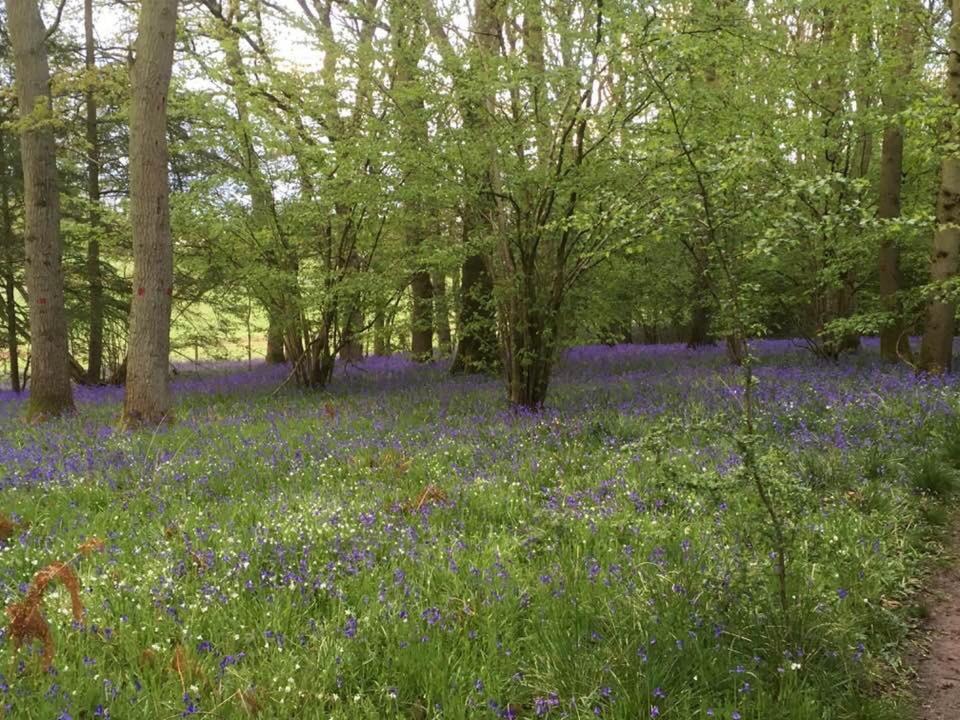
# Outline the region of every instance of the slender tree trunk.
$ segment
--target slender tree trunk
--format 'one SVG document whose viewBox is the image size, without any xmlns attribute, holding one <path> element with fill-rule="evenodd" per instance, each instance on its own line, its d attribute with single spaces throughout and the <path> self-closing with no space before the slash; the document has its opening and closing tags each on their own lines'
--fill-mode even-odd
<svg viewBox="0 0 960 720">
<path fill-rule="evenodd" d="M 388 341 L 384 309 L 378 308 L 375 313 L 374 322 L 373 354 L 379 357 L 388 355 Z"/>
<path fill-rule="evenodd" d="M 419 270 L 414 275 L 411 284 L 413 303 L 411 315 L 411 348 L 413 358 L 418 361 L 426 362 L 432 360 L 433 350 L 433 290 L 429 270 Z"/>
<path fill-rule="evenodd" d="M 103 287 L 100 263 L 100 209 L 100 150 L 98 136 L 97 104 L 91 77 L 86 81 L 91 84 L 86 92 L 87 189 L 90 208 L 90 238 L 88 242 L 86 262 L 87 282 L 90 295 L 88 353 L 86 377 L 87 382 L 96 384 L 101 382 L 103 357 L 104 307 Z M 84 0 L 85 52 L 86 71 L 91 75 L 96 72 L 95 42 L 94 37 L 92 0 Z"/>
<path fill-rule="evenodd" d="M 38 420 L 74 411 L 70 374 L 67 324 L 64 302 L 64 286 L 55 139 L 51 125 L 52 109 L 49 68 L 46 50 L 46 33 L 37 2 L 33 0 L 7 0 L 9 31 L 14 53 L 18 102 L 24 125 L 21 131 L 21 152 L 24 181 L 24 204 L 25 276 L 29 300 L 31 352 L 33 370 L 28 414 Z"/>
<path fill-rule="evenodd" d="M 899 257 L 900 253 L 897 240 L 885 226 L 878 256 L 879 286 L 880 296 L 884 310 L 894 315 L 894 319 L 882 328 L 880 336 L 882 359 L 891 362 L 898 362 L 900 353 L 909 355 L 909 342 L 905 336 L 905 330 L 897 298 L 902 282 Z M 899 217 L 901 210 L 901 183 L 904 140 L 902 126 L 890 124 L 884 131 L 881 155 L 878 207 L 878 218 L 889 221 Z"/>
<path fill-rule="evenodd" d="M 946 149 L 941 164 L 940 188 L 937 205 L 937 227 L 933 241 L 930 273 L 932 284 L 940 286 L 957 276 L 960 247 L 960 158 Z M 920 369 L 933 373 L 951 372 L 952 367 L 952 350 L 956 312 L 955 301 L 936 296 L 928 305 L 919 365 Z M 955 112 L 960 111 L 960 0 L 951 0 L 951 21 L 949 39 L 948 71 L 946 85 L 947 94 Z M 960 125 L 953 119 L 950 136 L 954 143 L 960 141 Z M 937 287 L 935 292 L 942 293 L 942 287 Z"/>
<path fill-rule="evenodd" d="M 452 351 L 452 342 L 449 318 L 449 307 L 446 290 L 446 277 L 441 271 L 433 274 L 434 321 L 435 321 L 438 345 L 440 354 L 445 357 L 450 355 Z"/>
<path fill-rule="evenodd" d="M 5 309 L 7 332 L 7 346 L 10 360 L 9 373 L 12 391 L 19 393 L 21 389 L 19 366 L 19 352 L 17 330 L 16 303 L 14 293 L 14 279 L 11 267 L 7 272 L 4 279 L 5 291 Z"/>
<path fill-rule="evenodd" d="M 268 320 L 266 362 L 282 364 L 285 360 L 283 335 L 284 325 L 300 312 L 298 307 L 288 307 L 288 303 L 297 296 L 295 274 L 291 277 L 290 268 L 299 266 L 289 259 L 290 251 L 277 217 L 274 189 L 264 172 L 256 145 L 249 110 L 250 85 L 234 23 L 239 11 L 239 0 L 229 0 L 220 18 L 222 25 L 220 42 L 229 76 L 236 113 L 236 136 L 240 149 L 243 174 L 251 202 L 250 223 L 253 235 L 259 243 L 262 235 L 268 238 L 268 248 L 257 257 L 270 272 L 266 280 L 257 281 L 255 290 L 267 312 Z"/>
<path fill-rule="evenodd" d="M 6 342 L 10 360 L 9 372 L 11 387 L 16 393 L 21 391 L 19 364 L 19 348 L 17 326 L 17 307 L 15 299 L 15 241 L 11 203 L 11 175 L 12 161 L 8 162 L 6 152 L 4 131 L 0 129 L 0 184 L 0 217 L 2 237 L 2 245 L 5 260 L 3 282 L 5 291 L 4 304 L 4 314 L 7 333 Z"/>
<path fill-rule="evenodd" d="M 692 313 L 687 342 L 687 347 L 691 349 L 700 348 L 713 344 L 710 335 L 711 318 L 710 307 L 710 282 L 706 267 L 707 258 L 698 256 L 695 260 L 697 264 Z M 701 248 L 698 255 L 707 255 Z"/>
<path fill-rule="evenodd" d="M 171 78 L 177 16 L 177 0 L 151 0 L 141 5 L 135 60 L 131 71 L 130 136 L 130 176 L 134 263 L 126 389 L 123 414 L 126 426 L 133 427 L 143 424 L 156 425 L 171 419 L 172 399 L 169 384 L 170 329 L 173 279 L 173 248 L 170 224 L 169 199 L 168 152 L 166 132 L 167 100 Z"/>
<path fill-rule="evenodd" d="M 904 127 L 897 116 L 905 106 L 905 91 L 913 72 L 912 52 L 915 35 L 915 23 L 906 0 L 900 2 L 897 34 L 893 49 L 894 58 L 889 69 L 882 100 L 884 111 L 890 120 L 884 131 L 882 142 L 877 216 L 884 223 L 882 240 L 878 255 L 879 288 L 882 307 L 894 317 L 881 331 L 881 356 L 885 361 L 898 362 L 901 356 L 910 358 L 911 350 L 897 295 L 902 285 L 902 274 L 900 266 L 900 251 L 897 239 L 889 227 L 891 221 L 900 218 L 904 144 Z"/>
</svg>

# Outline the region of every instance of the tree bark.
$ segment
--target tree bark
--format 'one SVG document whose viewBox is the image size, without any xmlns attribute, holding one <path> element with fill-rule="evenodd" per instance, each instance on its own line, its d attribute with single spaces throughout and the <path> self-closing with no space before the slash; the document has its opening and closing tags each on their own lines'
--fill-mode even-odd
<svg viewBox="0 0 960 720">
<path fill-rule="evenodd" d="M 24 179 L 24 208 L 25 276 L 29 300 L 30 333 L 33 368 L 28 414 L 38 420 L 74 411 L 69 364 L 67 323 L 64 302 L 64 285 L 55 138 L 50 121 L 52 114 L 49 67 L 46 50 L 46 32 L 36 0 L 7 0 L 9 30 L 14 56 L 18 102 L 23 123 L 20 146 Z"/>
<path fill-rule="evenodd" d="M 945 154 L 941 163 L 940 189 L 937 204 L 937 227 L 933 241 L 930 275 L 932 284 L 941 285 L 956 277 L 960 247 L 960 158 L 952 154 Z M 951 372 L 952 366 L 952 354 L 956 308 L 953 299 L 942 297 L 933 297 L 928 306 L 919 364 L 921 369 L 934 374 Z M 955 112 L 960 110 L 960 0 L 951 0 L 951 18 L 946 92 Z M 960 125 L 952 119 L 951 138 L 954 143 L 960 141 Z M 942 288 L 936 287 L 938 294 Z"/>
<path fill-rule="evenodd" d="M 135 61 L 131 70 L 130 153 L 131 216 L 134 262 L 126 388 L 123 416 L 125 426 L 155 425 L 171 420 L 172 400 L 169 384 L 170 329 L 173 277 L 173 248 L 170 224 L 168 158 L 166 130 L 167 100 L 172 71 L 178 0 L 151 0 L 141 5 Z"/>
<path fill-rule="evenodd" d="M 89 205 L 90 237 L 88 241 L 86 263 L 87 282 L 90 296 L 88 354 L 86 382 L 100 384 L 102 377 L 104 316 L 104 303 L 103 286 L 100 263 L 100 177 L 100 149 L 98 137 L 97 103 L 91 77 L 87 77 L 89 88 L 85 94 L 87 158 L 87 191 Z M 94 37 L 92 0 L 84 0 L 85 54 L 85 68 L 91 76 L 96 70 L 95 43 Z"/>
</svg>

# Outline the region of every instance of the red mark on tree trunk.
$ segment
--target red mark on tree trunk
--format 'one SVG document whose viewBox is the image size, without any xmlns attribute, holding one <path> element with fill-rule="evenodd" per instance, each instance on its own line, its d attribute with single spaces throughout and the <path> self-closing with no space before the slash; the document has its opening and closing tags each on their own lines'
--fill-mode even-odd
<svg viewBox="0 0 960 720">
<path fill-rule="evenodd" d="M 145 290 L 143 287 L 139 287 L 137 292 L 138 296 L 142 296 L 145 294 Z"/>
<path fill-rule="evenodd" d="M 41 297 L 39 298 L 38 299 L 38 304 L 43 305 L 45 305 L 47 302 L 46 298 Z"/>
</svg>

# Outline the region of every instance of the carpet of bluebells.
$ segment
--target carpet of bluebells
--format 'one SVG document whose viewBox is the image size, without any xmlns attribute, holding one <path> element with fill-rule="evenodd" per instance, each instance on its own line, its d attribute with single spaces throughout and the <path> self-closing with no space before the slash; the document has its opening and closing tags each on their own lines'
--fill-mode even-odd
<svg viewBox="0 0 960 720">
<path fill-rule="evenodd" d="M 907 635 L 922 609 L 915 597 L 946 521 L 943 498 L 960 463 L 957 388 L 948 380 L 917 379 L 909 370 L 883 367 L 871 346 L 837 364 L 824 363 L 787 341 L 756 343 L 759 469 L 786 524 L 788 613 L 778 605 L 775 544 L 769 519 L 736 453 L 744 389 L 720 349 L 626 346 L 576 348 L 565 354 L 543 413 L 509 410 L 497 379 L 449 377 L 442 363 L 420 367 L 401 358 L 374 358 L 339 370 L 328 392 L 308 394 L 281 385 L 288 368 L 221 364 L 176 376 L 177 422 L 167 429 L 130 434 L 118 430 L 119 388 L 77 389 L 79 415 L 39 427 L 22 423 L 22 397 L 0 391 L 0 511 L 17 523 L 17 532 L 0 546 L 0 598 L 6 606 L 22 597 L 34 572 L 52 561 L 74 559 L 87 611 L 83 623 L 73 622 L 66 592 L 50 591 L 43 606 L 57 646 L 52 668 L 41 670 L 41 648 L 0 644 L 0 718 L 112 718 L 574 718 L 767 720 L 773 718 L 904 718 L 909 701 L 904 688 Z M 105 540 L 104 552 L 76 558 L 75 547 L 93 536 Z"/>
</svg>

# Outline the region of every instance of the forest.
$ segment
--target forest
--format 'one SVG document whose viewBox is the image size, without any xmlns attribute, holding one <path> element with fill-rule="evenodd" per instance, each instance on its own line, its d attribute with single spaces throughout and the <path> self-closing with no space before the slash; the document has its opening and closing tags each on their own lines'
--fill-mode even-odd
<svg viewBox="0 0 960 720">
<path fill-rule="evenodd" d="M 126 718 L 636 718 L 751 720 L 953 720 L 960 717 L 960 527 L 960 387 L 953 372 L 960 274 L 960 0 L 0 0 L 0 605 L 0 720 Z"/>
</svg>

